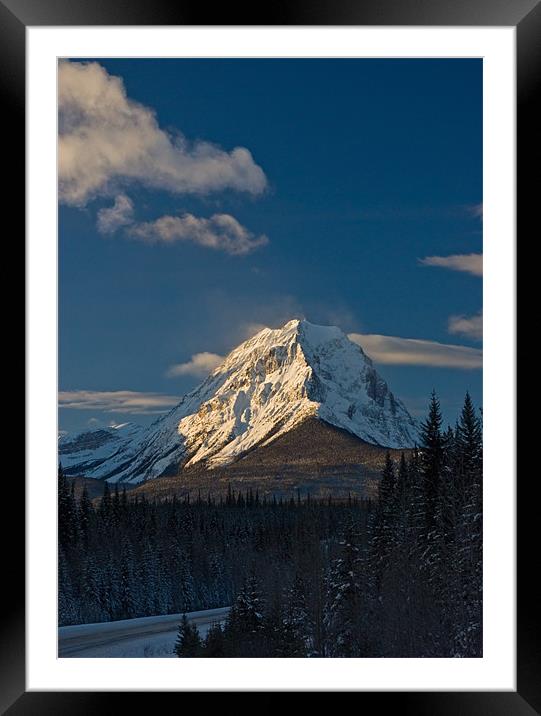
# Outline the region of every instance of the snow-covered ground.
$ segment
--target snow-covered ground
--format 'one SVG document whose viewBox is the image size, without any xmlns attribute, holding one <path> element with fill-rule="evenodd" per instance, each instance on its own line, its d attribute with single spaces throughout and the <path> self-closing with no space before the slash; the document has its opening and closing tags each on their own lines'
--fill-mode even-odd
<svg viewBox="0 0 541 716">
<path fill-rule="evenodd" d="M 109 622 L 60 627 L 58 639 L 58 656 L 62 658 L 69 657 L 74 658 L 175 658 L 173 650 L 182 613 Z M 225 620 L 230 607 L 187 613 L 188 620 L 196 625 L 203 638 L 212 624 Z"/>
</svg>

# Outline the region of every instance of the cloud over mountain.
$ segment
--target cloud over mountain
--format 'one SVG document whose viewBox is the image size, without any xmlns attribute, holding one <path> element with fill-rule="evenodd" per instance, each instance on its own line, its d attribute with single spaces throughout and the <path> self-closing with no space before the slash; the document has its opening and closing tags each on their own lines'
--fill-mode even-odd
<svg viewBox="0 0 541 716">
<path fill-rule="evenodd" d="M 129 414 L 152 414 L 165 412 L 178 403 L 180 397 L 150 392 L 140 392 L 124 390 L 111 391 L 74 390 L 72 391 L 60 391 L 58 395 L 59 407 L 81 410 L 97 410 L 107 412 L 115 412 Z"/>
<path fill-rule="evenodd" d="M 166 372 L 166 377 L 175 377 L 183 375 L 188 375 L 200 377 L 204 377 L 211 373 L 224 359 L 224 357 L 214 353 L 208 352 L 202 352 L 193 355 L 189 361 L 170 366 Z"/>
<path fill-rule="evenodd" d="M 348 336 L 351 341 L 361 346 L 376 363 L 396 365 L 426 366 L 469 370 L 482 368 L 482 351 L 475 348 L 449 344 L 444 344 L 434 341 L 370 334 L 364 334 L 350 333 Z"/>
</svg>

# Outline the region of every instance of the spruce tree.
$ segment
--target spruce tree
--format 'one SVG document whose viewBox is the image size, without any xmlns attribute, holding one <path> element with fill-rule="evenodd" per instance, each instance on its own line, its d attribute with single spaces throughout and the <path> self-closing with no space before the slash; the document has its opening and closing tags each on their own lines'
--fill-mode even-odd
<svg viewBox="0 0 541 716">
<path fill-rule="evenodd" d="M 411 498 L 411 490 L 408 466 L 404 452 L 401 452 L 395 491 L 396 497 L 396 501 L 398 512 L 401 517 L 409 511 Z"/>
<path fill-rule="evenodd" d="M 101 517 L 107 528 L 109 528 L 111 524 L 112 502 L 110 492 L 109 483 L 104 479 L 103 486 L 103 494 L 101 499 L 99 511 Z"/>
<path fill-rule="evenodd" d="M 135 598 L 134 589 L 133 567 L 135 563 L 131 544 L 128 540 L 124 538 L 121 547 L 119 575 L 117 589 L 118 587 L 121 614 L 123 619 L 129 619 L 136 616 L 137 607 Z M 157 585 L 153 585 L 155 589 Z"/>
<path fill-rule="evenodd" d="M 380 504 L 383 509 L 388 509 L 391 507 L 394 497 L 395 484 L 396 480 L 394 464 L 391 458 L 389 450 L 387 451 L 385 457 L 385 461 L 379 486 L 378 495 Z"/>
<path fill-rule="evenodd" d="M 441 430 L 442 424 L 442 419 L 439 401 L 434 390 L 430 400 L 428 416 L 421 426 L 421 470 L 425 502 L 424 508 L 425 516 L 425 536 L 428 536 L 435 526 L 444 462 L 444 441 Z"/>
<path fill-rule="evenodd" d="M 274 657 L 282 657 L 291 656 L 290 652 L 291 648 L 290 644 L 291 638 L 290 632 L 285 623 L 284 614 L 284 607 L 283 596 L 276 579 L 273 579 L 271 584 L 268 585 L 266 591 L 267 600 L 261 636 L 264 638 L 265 644 L 266 655 Z"/>
<path fill-rule="evenodd" d="M 257 579 L 252 575 L 247 578 L 228 614 L 225 626 L 224 635 L 226 639 L 228 651 L 234 656 L 262 656 L 262 646 L 264 639 L 265 620 L 262 597 Z"/>
<path fill-rule="evenodd" d="M 457 430 L 457 449 L 464 487 L 463 503 L 459 531 L 459 555 L 460 593 L 463 612 L 460 622 L 462 629 L 457 630 L 455 640 L 458 653 L 480 656 L 482 652 L 482 538 L 483 531 L 482 518 L 482 491 L 483 469 L 482 428 L 480 419 L 476 415 L 470 395 L 466 395 Z"/>
<path fill-rule="evenodd" d="M 397 507 L 395 466 L 387 450 L 384 465 L 378 488 L 378 503 L 371 522 L 372 547 L 370 557 L 372 576 L 372 585 L 378 595 L 380 590 L 384 571 L 388 567 L 390 553 L 392 549 L 395 535 L 394 530 Z"/>
<path fill-rule="evenodd" d="M 121 504 L 119 491 L 118 487 L 118 483 L 115 483 L 113 497 L 111 501 L 111 515 L 113 527 L 116 529 L 118 528 L 121 520 Z"/>
<path fill-rule="evenodd" d="M 80 610 L 80 600 L 75 599 L 74 590 L 69 570 L 69 566 L 64 551 L 60 545 L 58 559 L 58 616 L 59 626 L 63 626 L 78 623 Z"/>
<path fill-rule="evenodd" d="M 174 653 L 180 658 L 191 658 L 201 656 L 201 639 L 197 627 L 189 622 L 186 614 L 183 614 L 178 630 L 177 638 L 174 649 Z"/>
<path fill-rule="evenodd" d="M 306 655 L 313 650 L 313 626 L 307 606 L 305 583 L 301 575 L 296 573 L 293 583 L 285 595 L 285 605 L 283 622 L 284 641 L 285 645 L 283 656 L 301 657 Z"/>
<path fill-rule="evenodd" d="M 327 612 L 326 618 L 328 639 L 327 651 L 329 656 L 340 657 L 353 657 L 362 655 L 362 647 L 360 635 L 361 590 L 360 579 L 360 558 L 357 532 L 353 521 L 349 519 L 344 531 L 344 536 L 340 543 L 341 548 L 339 557 L 332 563 L 328 585 Z"/>
<path fill-rule="evenodd" d="M 68 521 L 69 508 L 68 507 L 69 493 L 66 480 L 61 463 L 59 463 L 58 470 L 58 481 L 57 485 L 58 495 L 58 520 L 59 540 L 60 544 L 63 548 L 68 547 L 70 527 Z"/>
<path fill-rule="evenodd" d="M 73 551 L 76 547 L 75 540 L 77 536 L 76 502 L 74 495 L 74 484 L 69 485 L 65 475 L 61 464 L 59 464 L 58 471 L 58 532 L 59 542 L 66 552 Z"/>
<path fill-rule="evenodd" d="M 80 501 L 79 502 L 79 522 L 81 534 L 85 547 L 88 547 L 88 541 L 92 511 L 93 510 L 92 505 L 88 495 L 88 491 L 86 485 L 84 485 Z"/>
<path fill-rule="evenodd" d="M 124 486 L 123 486 L 120 503 L 121 501 L 121 512 L 124 519 L 127 515 L 128 511 L 128 503 L 126 487 Z"/>
<path fill-rule="evenodd" d="M 465 398 L 459 421 L 457 427 L 456 435 L 457 449 L 463 473 L 465 477 L 467 490 L 479 480 L 482 474 L 482 428 L 480 419 L 477 417 L 473 403 L 467 391 Z"/>
<path fill-rule="evenodd" d="M 220 624 L 216 623 L 211 626 L 208 631 L 204 643 L 202 656 L 209 658 L 219 658 L 225 656 L 225 644 L 223 631 Z"/>
</svg>

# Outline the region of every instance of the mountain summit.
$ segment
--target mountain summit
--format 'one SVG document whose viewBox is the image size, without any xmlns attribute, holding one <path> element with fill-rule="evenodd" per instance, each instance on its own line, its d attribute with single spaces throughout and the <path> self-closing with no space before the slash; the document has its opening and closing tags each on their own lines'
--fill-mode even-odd
<svg viewBox="0 0 541 716">
<path fill-rule="evenodd" d="M 118 481 L 138 482 L 196 466 L 212 469 L 235 462 L 257 449 L 269 445 L 306 421 L 314 419 L 343 430 L 371 445 L 393 448 L 413 447 L 417 439 L 416 424 L 401 401 L 396 398 L 374 368 L 369 357 L 337 327 L 315 325 L 303 320 L 292 320 L 279 329 L 266 328 L 234 349 L 201 385 L 186 395 L 174 409 L 104 458 L 103 451 L 93 459 L 86 453 L 83 465 L 74 455 L 67 455 L 67 473 Z"/>
</svg>

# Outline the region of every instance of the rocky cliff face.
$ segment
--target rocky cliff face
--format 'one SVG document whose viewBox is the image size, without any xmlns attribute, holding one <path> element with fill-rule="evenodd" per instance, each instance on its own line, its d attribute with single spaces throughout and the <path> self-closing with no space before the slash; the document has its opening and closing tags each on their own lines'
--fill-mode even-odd
<svg viewBox="0 0 541 716">
<path fill-rule="evenodd" d="M 98 465 L 86 469 L 85 475 L 104 479 L 136 482 L 196 466 L 203 466 L 208 469 L 230 464 L 257 448 L 270 444 L 306 420 L 314 418 L 346 431 L 367 443 L 390 448 L 412 447 L 417 439 L 417 427 L 404 405 L 392 393 L 385 382 L 376 372 L 369 357 L 338 328 L 317 326 L 306 321 L 293 320 L 279 329 L 265 329 L 232 351 L 218 368 L 197 388 L 183 398 L 171 412 L 140 432 Z M 79 465 L 72 461 L 70 472 L 76 474 Z"/>
</svg>

